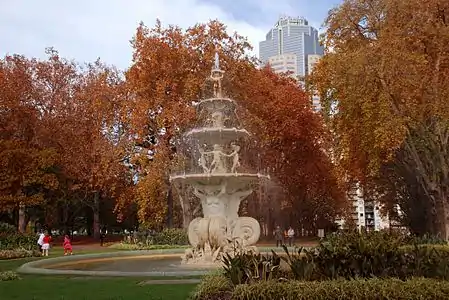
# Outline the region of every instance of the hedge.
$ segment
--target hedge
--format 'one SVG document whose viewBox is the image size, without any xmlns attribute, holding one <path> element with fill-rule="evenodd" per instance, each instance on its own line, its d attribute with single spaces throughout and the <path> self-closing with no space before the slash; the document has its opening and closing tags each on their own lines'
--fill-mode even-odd
<svg viewBox="0 0 449 300">
<path fill-rule="evenodd" d="M 432 300 L 430 299 L 440 300 L 449 299 L 449 282 L 432 279 L 414 278 L 406 281 L 402 281 L 398 279 L 338 280 L 333 280 L 317 282 L 293 281 L 282 282 L 276 281 L 262 281 L 252 284 L 245 284 L 237 285 L 233 290 L 229 280 L 221 276 L 209 276 L 198 286 L 194 294 L 192 294 L 191 299 L 198 300 L 216 300 L 220 299 L 227 300 L 247 300 L 270 299 L 297 300 L 334 300 L 339 299 L 352 300 L 368 300 L 391 299 L 408 300 L 421 299 Z"/>
<path fill-rule="evenodd" d="M 10 250 L 19 248 L 21 249 L 25 249 L 29 250 L 37 248 L 37 244 L 38 236 L 34 234 L 26 234 L 16 233 L 4 232 L 0 232 L 0 250 Z"/>
<path fill-rule="evenodd" d="M 193 292 L 190 297 L 191 300 L 209 300 L 230 299 L 231 295 L 232 295 L 233 285 L 231 281 L 220 273 L 214 273 L 205 276 L 200 283 Z"/>
<path fill-rule="evenodd" d="M 0 250 L 0 260 L 15 259 L 19 258 L 32 257 L 40 257 L 41 253 L 37 250 L 16 249 L 15 249 L 11 250 Z"/>
<path fill-rule="evenodd" d="M 151 250 L 170 249 L 181 249 L 186 248 L 189 246 L 173 245 L 155 245 L 135 244 L 131 244 L 120 242 L 122 243 L 119 243 L 113 244 L 109 246 L 110 249 L 125 250 Z"/>
<path fill-rule="evenodd" d="M 152 235 L 147 231 L 141 231 L 134 234 L 129 235 L 124 239 L 123 243 L 128 244 L 148 246 L 151 245 L 189 245 L 188 236 L 186 230 L 179 228 L 168 228 L 163 230 Z"/>
<path fill-rule="evenodd" d="M 21 279 L 19 275 L 15 272 L 11 271 L 3 271 L 5 272 L 0 272 L 0 281 L 10 281 L 17 280 Z"/>
</svg>

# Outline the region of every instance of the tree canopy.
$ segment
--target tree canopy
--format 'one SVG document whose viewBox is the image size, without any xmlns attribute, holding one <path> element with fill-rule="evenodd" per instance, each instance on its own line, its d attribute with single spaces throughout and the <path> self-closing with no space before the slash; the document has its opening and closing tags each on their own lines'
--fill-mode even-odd
<svg viewBox="0 0 449 300">
<path fill-rule="evenodd" d="M 316 68 L 312 80 L 319 91 L 332 129 L 337 138 L 336 156 L 348 175 L 365 183 L 387 177 L 385 170 L 393 171 L 385 165 L 393 163 L 396 167 L 393 178 L 408 181 L 409 188 L 412 177 L 419 186 L 421 201 L 428 203 L 434 223 L 432 231 L 449 236 L 447 217 L 448 155 L 448 113 L 449 55 L 445 48 L 449 41 L 449 2 L 434 0 L 424 2 L 416 0 L 405 1 L 393 0 L 346 0 L 342 5 L 331 11 L 325 23 L 327 29 L 324 40 L 327 52 Z M 411 207 L 402 206 L 404 212 Z M 386 192 L 378 189 L 381 194 Z"/>
<path fill-rule="evenodd" d="M 47 49 L 48 59 L 43 61 L 16 55 L 6 57 L 0 61 L 0 142 L 1 210 L 20 213 L 22 230 L 37 207 L 46 216 L 42 222 L 68 224 L 74 220 L 71 214 L 78 212 L 86 219 L 90 218 L 95 234 L 99 234 L 102 207 L 116 206 L 117 219 L 126 220 L 126 213 L 133 213 L 136 206 L 140 224 L 155 228 L 162 227 L 168 218 L 170 224 L 194 213 L 194 208 L 182 211 L 176 196 L 183 196 L 171 187 L 167 177 L 171 171 L 182 166 L 182 154 L 177 147 L 179 139 L 184 132 L 195 125 L 195 111 L 191 101 L 202 99 L 210 93 L 207 78 L 212 67 L 214 54 L 218 52 L 225 73 L 224 89 L 227 95 L 238 102 L 239 114 L 245 126 L 254 136 L 257 155 L 248 158 L 247 167 L 269 173 L 279 188 L 281 197 L 265 199 L 266 203 L 259 203 L 259 218 L 269 219 L 270 210 L 282 207 L 281 215 L 271 217 L 270 226 L 285 220 L 312 229 L 330 225 L 345 207 L 345 196 L 341 189 L 341 181 L 329 157 L 329 133 L 320 116 L 312 110 L 309 96 L 289 77 L 276 74 L 268 68 L 258 69 L 256 60 L 245 53 L 251 48 L 246 39 L 237 34 L 228 35 L 225 25 L 217 21 L 195 25 L 185 30 L 175 26 L 163 27 L 159 21 L 152 29 L 140 24 L 132 41 L 133 59 L 131 66 L 123 73 L 98 61 L 84 66 L 61 58 L 56 50 Z"/>
</svg>

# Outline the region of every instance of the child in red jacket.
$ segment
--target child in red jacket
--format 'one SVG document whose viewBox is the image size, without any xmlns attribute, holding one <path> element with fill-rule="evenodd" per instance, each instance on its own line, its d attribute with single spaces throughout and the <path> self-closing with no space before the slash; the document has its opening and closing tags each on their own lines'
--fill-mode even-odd
<svg viewBox="0 0 449 300">
<path fill-rule="evenodd" d="M 70 255 L 68 254 L 72 255 L 73 254 L 72 251 L 72 245 L 70 239 L 68 235 L 65 235 L 63 245 L 64 251 L 64 255 Z"/>
<path fill-rule="evenodd" d="M 48 256 L 49 248 L 50 248 L 51 236 L 47 233 L 45 233 L 45 235 L 43 239 L 42 250 L 42 255 L 44 256 Z"/>
</svg>

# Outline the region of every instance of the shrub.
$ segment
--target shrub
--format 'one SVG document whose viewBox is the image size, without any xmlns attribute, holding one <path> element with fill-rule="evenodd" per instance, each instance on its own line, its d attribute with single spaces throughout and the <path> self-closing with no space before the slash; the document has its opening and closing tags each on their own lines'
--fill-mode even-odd
<svg viewBox="0 0 449 300">
<path fill-rule="evenodd" d="M 406 262 L 405 266 L 408 276 L 418 276 L 432 278 L 449 279 L 449 247 L 440 245 L 416 245 L 412 246 L 402 247 L 401 250 L 404 254 Z"/>
<path fill-rule="evenodd" d="M 434 236 L 426 234 L 422 236 L 409 236 L 407 240 L 406 238 L 406 243 L 409 244 L 423 244 L 442 245 L 448 245 L 447 241 L 438 236 Z"/>
<path fill-rule="evenodd" d="M 16 249 L 12 250 L 8 249 L 9 250 L 0 250 L 0 260 L 13 259 L 29 257 L 37 257 L 42 256 L 40 252 L 36 250 Z"/>
<path fill-rule="evenodd" d="M 290 253 L 287 247 L 283 245 L 284 252 L 286 253 L 286 256 L 281 258 L 287 263 L 288 267 L 289 266 L 294 279 L 300 280 L 310 280 L 316 277 L 315 264 L 313 260 L 313 252 L 309 252 L 302 247 L 296 248 L 294 252 Z"/>
<path fill-rule="evenodd" d="M 324 240 L 316 247 L 311 250 L 297 249 L 296 253 L 290 254 L 285 246 L 286 257 L 283 258 L 287 263 L 294 278 L 305 280 L 347 278 L 394 277 L 404 279 L 414 276 L 432 278 L 449 278 L 449 247 L 441 245 L 425 245 L 401 246 L 403 240 L 394 235 L 383 233 L 358 234 L 352 233 L 345 235 L 335 236 Z"/>
<path fill-rule="evenodd" d="M 280 258 L 276 253 L 272 251 L 272 255 L 266 255 L 264 256 L 260 254 L 255 255 L 251 253 L 246 253 L 240 252 L 233 255 L 227 254 L 223 257 L 224 273 L 226 277 L 235 285 L 262 280 L 270 280 L 276 278 L 280 267 Z"/>
<path fill-rule="evenodd" d="M 137 244 L 142 246 L 157 245 L 187 245 L 189 244 L 186 230 L 178 228 L 171 229 L 165 229 L 160 232 L 155 233 L 151 234 L 147 231 L 141 231 L 129 236 L 125 237 L 123 243 L 128 244 Z"/>
<path fill-rule="evenodd" d="M 290 281 L 286 282 L 272 281 L 260 281 L 255 283 L 238 285 L 234 287 L 226 277 L 217 274 L 205 277 L 192 294 L 190 299 L 195 300 L 216 300 L 221 299 L 250 300 L 254 299 L 313 300 L 355 299 L 359 300 L 396 299 L 429 299 L 442 300 L 449 299 L 449 282 L 432 279 L 414 278 L 404 281 L 397 279 L 381 279 L 377 278 L 371 279 L 316 281 Z"/>
<path fill-rule="evenodd" d="M 17 231 L 16 227 L 10 224 L 1 222 L 3 223 L 0 223 L 0 234 L 13 234 L 17 232 Z"/>
<path fill-rule="evenodd" d="M 8 281 L 17 280 L 21 279 L 19 275 L 16 273 L 12 271 L 6 271 L 4 272 L 0 272 L 0 281 Z"/>
<path fill-rule="evenodd" d="M 135 244 L 123 243 L 124 242 L 120 243 L 112 244 L 112 245 L 108 247 L 112 249 L 127 250 L 155 250 L 166 249 L 181 248 L 185 248 L 188 246 L 168 245 L 154 245 L 148 244 L 150 245 L 142 244 Z"/>
<path fill-rule="evenodd" d="M 35 249 L 37 246 L 37 236 L 32 234 L 10 233 L 3 232 L 1 233 L 0 234 L 0 249 L 3 250 L 9 250 L 19 248 L 27 249 L 28 250 Z"/>
<path fill-rule="evenodd" d="M 230 280 L 220 274 L 209 274 L 204 277 L 201 282 L 196 288 L 189 298 L 192 300 L 199 300 L 203 299 L 212 300 L 221 300 L 230 299 L 232 294 L 233 286 Z"/>
<path fill-rule="evenodd" d="M 394 279 L 346 280 L 337 280 L 317 282 L 292 281 L 284 283 L 274 281 L 260 282 L 249 285 L 238 285 L 232 293 L 232 299 L 238 300 L 263 299 L 304 300 L 324 300 L 345 299 L 349 300 L 354 299 L 360 300 L 395 299 L 406 299 L 410 300 L 419 299 L 436 299 L 440 300 L 449 299 L 449 282 L 429 279 L 418 278 L 404 281 Z M 214 299 L 205 297 L 195 299 Z"/>
<path fill-rule="evenodd" d="M 315 267 L 322 277 L 334 279 L 339 277 L 350 278 L 361 277 L 366 278 L 375 277 L 384 277 L 393 276 L 401 278 L 405 276 L 403 268 L 405 262 L 405 258 L 403 254 L 399 249 L 403 242 L 403 237 L 385 232 L 371 232 L 369 233 L 350 233 L 341 235 L 322 241 L 316 248 L 313 258 Z"/>
<path fill-rule="evenodd" d="M 156 233 L 156 234 L 153 238 L 153 242 L 154 244 L 165 245 L 188 245 L 189 243 L 187 234 L 186 230 L 178 228 L 174 228 L 170 229 L 165 229 L 160 232 Z"/>
</svg>

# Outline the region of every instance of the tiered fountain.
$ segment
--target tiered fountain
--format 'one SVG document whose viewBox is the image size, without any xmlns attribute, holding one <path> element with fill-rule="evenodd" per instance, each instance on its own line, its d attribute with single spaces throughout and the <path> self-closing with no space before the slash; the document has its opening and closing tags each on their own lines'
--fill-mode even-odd
<svg viewBox="0 0 449 300">
<path fill-rule="evenodd" d="M 200 101 L 197 106 L 199 116 L 204 118 L 200 122 L 201 127 L 195 128 L 187 132 L 184 137 L 190 141 L 192 161 L 195 166 L 191 169 L 185 169 L 182 173 L 172 174 L 169 179 L 177 187 L 189 185 L 193 188 L 193 193 L 201 202 L 203 217 L 198 217 L 191 222 L 188 229 L 188 237 L 192 248 L 187 249 L 183 257 L 183 264 L 215 264 L 221 261 L 223 254 L 228 253 L 232 255 L 236 250 L 257 252 L 255 245 L 260 236 L 260 225 L 256 219 L 249 217 L 239 217 L 238 213 L 241 201 L 252 193 L 255 184 L 264 179 L 269 179 L 269 176 L 256 173 L 247 173 L 241 171 L 239 142 L 249 137 L 248 131 L 239 126 L 235 112 L 236 104 L 234 100 L 222 96 L 222 81 L 224 73 L 220 68 L 218 54 L 215 55 L 215 64 L 210 77 L 214 84 L 214 97 Z"/>
</svg>

